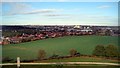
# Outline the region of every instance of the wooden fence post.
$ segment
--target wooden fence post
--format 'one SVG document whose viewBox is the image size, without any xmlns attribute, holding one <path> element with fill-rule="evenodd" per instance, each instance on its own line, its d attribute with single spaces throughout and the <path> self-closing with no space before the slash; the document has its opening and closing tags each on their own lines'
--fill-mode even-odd
<svg viewBox="0 0 120 68">
<path fill-rule="evenodd" d="M 17 67 L 20 68 L 20 57 L 17 57 Z"/>
</svg>

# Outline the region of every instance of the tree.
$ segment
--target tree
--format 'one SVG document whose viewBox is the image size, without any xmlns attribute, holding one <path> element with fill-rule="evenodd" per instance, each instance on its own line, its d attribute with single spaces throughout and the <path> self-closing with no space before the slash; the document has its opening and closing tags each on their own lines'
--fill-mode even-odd
<svg viewBox="0 0 120 68">
<path fill-rule="evenodd" d="M 108 45 L 105 49 L 105 54 L 106 52 L 105 56 L 108 57 L 113 57 L 111 58 L 115 57 L 118 57 L 119 55 L 119 51 L 117 47 L 113 45 Z"/>
<path fill-rule="evenodd" d="M 94 50 L 93 53 L 93 55 L 98 56 L 105 56 L 105 47 L 102 45 L 97 45 Z"/>
<path fill-rule="evenodd" d="M 75 56 L 77 54 L 77 50 L 73 49 L 70 50 L 70 55 L 73 56 Z"/>
<path fill-rule="evenodd" d="M 46 56 L 46 52 L 44 50 L 40 49 L 38 53 L 38 59 L 41 60 L 45 58 Z"/>
</svg>

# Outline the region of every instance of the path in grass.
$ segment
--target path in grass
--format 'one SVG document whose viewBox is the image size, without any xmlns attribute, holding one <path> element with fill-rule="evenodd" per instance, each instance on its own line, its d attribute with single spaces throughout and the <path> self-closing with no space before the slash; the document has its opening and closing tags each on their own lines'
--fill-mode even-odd
<svg viewBox="0 0 120 68">
<path fill-rule="evenodd" d="M 117 66 L 109 66 L 105 65 L 107 66 L 103 66 L 99 65 L 100 66 L 93 65 L 95 66 L 87 65 L 89 66 L 85 65 L 78 65 L 80 66 L 76 65 L 63 65 L 65 66 L 57 65 L 21 65 L 20 68 L 120 68 Z M 17 66 L 15 65 L 10 66 L 12 65 L 8 66 L 4 66 L 1 68 L 17 68 Z"/>
<path fill-rule="evenodd" d="M 52 62 L 48 63 L 49 62 L 45 63 L 20 63 L 20 65 L 109 65 L 116 66 L 120 66 L 120 64 L 116 63 L 108 63 L 94 62 Z M 19 65 L 16 63 L 2 63 L 4 64 L 0 64 L 0 66 L 13 65 Z"/>
</svg>

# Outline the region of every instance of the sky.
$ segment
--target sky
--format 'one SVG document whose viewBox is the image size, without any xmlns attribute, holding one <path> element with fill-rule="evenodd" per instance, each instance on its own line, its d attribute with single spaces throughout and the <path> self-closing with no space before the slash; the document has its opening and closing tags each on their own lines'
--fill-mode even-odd
<svg viewBox="0 0 120 68">
<path fill-rule="evenodd" d="M 120 0 L 0 0 L 0 1 L 5 2 L 118 2 Z"/>
<path fill-rule="evenodd" d="M 92 25 L 113 26 L 117 26 L 118 24 L 118 3 L 116 2 L 2 2 L 2 9 L 0 12 L 2 12 L 2 14 L 0 14 L 0 21 L 2 21 L 2 25 Z"/>
</svg>

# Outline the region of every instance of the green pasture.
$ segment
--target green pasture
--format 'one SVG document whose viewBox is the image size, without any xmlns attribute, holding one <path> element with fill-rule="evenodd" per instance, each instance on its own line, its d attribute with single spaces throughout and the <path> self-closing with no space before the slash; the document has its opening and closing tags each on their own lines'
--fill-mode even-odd
<svg viewBox="0 0 120 68">
<path fill-rule="evenodd" d="M 3 53 L 3 57 L 8 57 L 16 60 L 16 57 L 21 57 L 22 60 L 27 59 L 27 60 L 30 59 L 36 59 L 38 54 L 38 50 L 42 49 L 46 51 L 46 53 L 47 57 L 52 56 L 54 54 L 58 54 L 60 56 L 69 55 L 70 48 L 71 49 L 75 49 L 82 54 L 91 55 L 96 45 L 113 45 L 118 46 L 118 37 L 112 36 L 64 36 L 66 37 L 52 38 L 41 40 L 34 41 L 23 43 L 17 44 L 13 44 L 5 45 L 2 47 Z"/>
<path fill-rule="evenodd" d="M 113 60 L 102 58 L 95 57 L 97 58 L 93 57 L 87 57 L 81 56 L 83 57 L 73 57 L 69 58 L 57 59 L 53 59 L 40 61 L 34 61 L 37 62 L 102 62 L 105 63 L 103 62 L 115 63 L 119 63 L 119 61 L 117 60 Z"/>
</svg>

